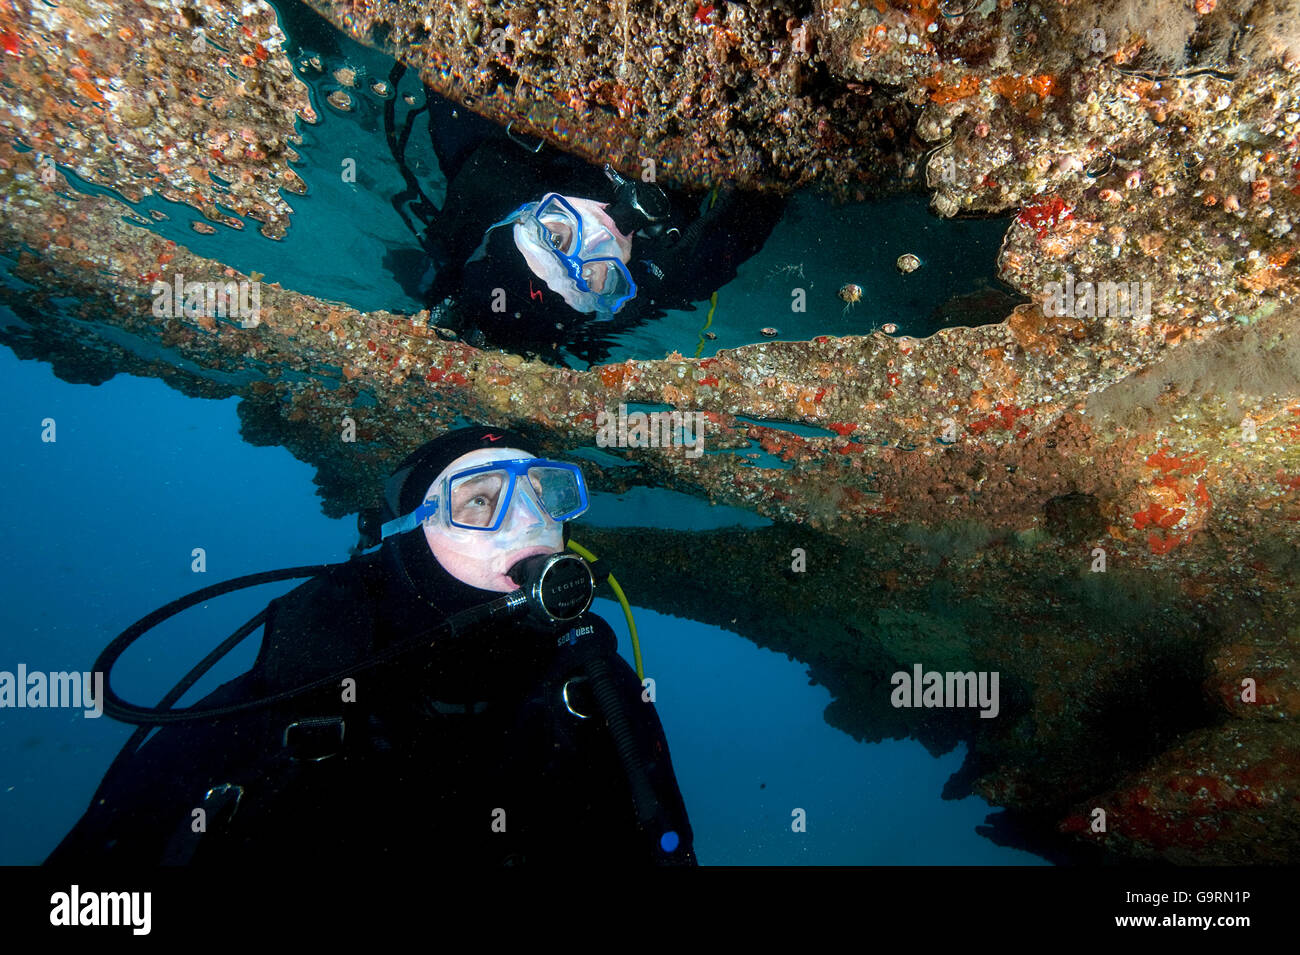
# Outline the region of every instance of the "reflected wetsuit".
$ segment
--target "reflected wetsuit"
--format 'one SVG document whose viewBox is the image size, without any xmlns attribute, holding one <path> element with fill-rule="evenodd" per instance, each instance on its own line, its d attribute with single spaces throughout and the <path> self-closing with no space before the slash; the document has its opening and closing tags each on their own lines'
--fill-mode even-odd
<svg viewBox="0 0 1300 955">
<path fill-rule="evenodd" d="M 356 675 L 355 702 L 343 702 L 341 689 L 329 687 L 253 713 L 159 729 L 132 759 L 119 759 L 100 786 L 83 817 L 48 859 L 48 864 L 387 864 L 401 862 L 458 866 L 531 865 L 649 865 L 655 856 L 638 826 L 612 740 L 581 680 L 564 686 L 580 668 L 576 657 L 589 650 L 607 655 L 641 749 L 650 757 L 652 784 L 682 840 L 679 863 L 695 864 L 690 827 L 654 705 L 641 702 L 642 684 L 616 651 L 616 637 L 602 618 L 588 612 L 567 632 L 544 633 L 506 624 L 448 641 L 422 659 L 412 658 Z M 233 703 L 304 685 L 362 660 L 429 624 L 429 608 L 397 585 L 378 553 L 355 559 L 272 602 L 264 642 L 253 670 L 205 697 L 202 706 Z M 205 808 L 206 832 L 194 833 L 194 809 Z"/>
<path fill-rule="evenodd" d="M 448 101 L 430 96 L 430 131 L 449 186 L 445 204 L 425 233 L 425 246 L 435 270 L 426 284 L 431 323 L 455 330 L 472 344 L 508 348 L 555 361 L 560 347 L 592 363 L 608 356 L 612 335 L 662 316 L 670 309 L 691 310 L 736 276 L 739 265 L 759 250 L 784 212 L 784 197 L 723 187 L 711 198 L 709 191 L 667 191 L 671 212 L 659 235 L 635 231 L 628 266 L 638 294 L 604 323 L 572 308 L 535 277 L 518 254 L 480 276 L 470 276 L 464 266 L 484 238 L 485 230 L 525 203 L 551 192 L 606 202 L 613 200 L 614 187 L 601 169 L 546 145 L 534 153 L 483 119 L 453 106 Z M 490 309 L 490 297 L 496 289 L 504 289 L 509 304 L 503 314 Z"/>
</svg>

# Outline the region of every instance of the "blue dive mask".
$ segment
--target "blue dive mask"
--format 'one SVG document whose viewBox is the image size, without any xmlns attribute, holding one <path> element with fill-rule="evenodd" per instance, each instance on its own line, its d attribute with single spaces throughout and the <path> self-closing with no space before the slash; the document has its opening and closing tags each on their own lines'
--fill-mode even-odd
<svg viewBox="0 0 1300 955">
<path fill-rule="evenodd" d="M 582 212 L 558 193 L 548 193 L 538 202 L 526 203 L 487 230 L 513 223 L 515 239 L 531 269 L 577 311 L 596 314 L 603 319 L 611 317 L 637 294 L 637 287 L 621 255 L 618 243 L 606 227 L 588 213 Z"/>
<path fill-rule="evenodd" d="M 579 517 L 590 505 L 582 470 L 570 463 L 538 458 L 489 462 L 449 474 L 440 481 L 434 496 L 409 513 L 385 524 L 381 530 L 384 538 L 413 529 L 430 520 L 435 521 L 448 531 L 454 529 L 492 535 L 500 530 L 512 508 L 522 509 L 525 520 L 558 524 Z"/>
</svg>

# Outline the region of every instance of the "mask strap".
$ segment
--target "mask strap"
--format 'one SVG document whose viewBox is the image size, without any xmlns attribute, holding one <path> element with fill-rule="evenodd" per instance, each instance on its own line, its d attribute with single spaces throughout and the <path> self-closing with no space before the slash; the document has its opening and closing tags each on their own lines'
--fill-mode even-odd
<svg viewBox="0 0 1300 955">
<path fill-rule="evenodd" d="M 521 215 L 533 205 L 532 203 L 523 203 L 515 210 L 505 217 L 487 227 L 484 232 L 482 240 L 466 261 L 466 264 L 482 259 L 486 256 L 487 246 L 492 231 L 502 226 L 517 222 Z"/>
<path fill-rule="evenodd" d="M 421 504 L 414 511 L 381 525 L 381 539 L 386 539 L 391 536 L 409 531 L 423 524 L 426 519 L 437 513 L 439 503 L 435 500 Z"/>
<path fill-rule="evenodd" d="M 413 529 L 419 526 L 430 516 L 437 513 L 438 501 L 434 499 L 423 503 L 413 511 L 385 523 L 381 527 L 381 540 Z M 385 498 L 392 512 L 396 514 L 400 511 L 401 490 L 407 478 L 414 470 L 413 466 L 396 471 L 385 484 Z"/>
</svg>

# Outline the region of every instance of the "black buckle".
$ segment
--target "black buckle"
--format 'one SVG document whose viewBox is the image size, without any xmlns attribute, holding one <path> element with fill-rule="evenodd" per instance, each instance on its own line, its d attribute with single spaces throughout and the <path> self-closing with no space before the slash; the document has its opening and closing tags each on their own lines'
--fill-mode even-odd
<svg viewBox="0 0 1300 955">
<path fill-rule="evenodd" d="M 292 760 L 318 762 L 335 755 L 342 750 L 345 733 L 345 723 L 341 717 L 308 718 L 291 723 L 285 728 L 282 739 L 282 746 L 289 751 L 289 756 Z"/>
</svg>

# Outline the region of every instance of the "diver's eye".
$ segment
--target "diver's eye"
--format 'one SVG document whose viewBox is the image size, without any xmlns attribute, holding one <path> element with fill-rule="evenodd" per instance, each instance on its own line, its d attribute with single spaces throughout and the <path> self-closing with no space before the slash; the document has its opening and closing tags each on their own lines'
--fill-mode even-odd
<svg viewBox="0 0 1300 955">
<path fill-rule="evenodd" d="M 486 527 L 495 511 L 500 492 L 499 479 L 493 478 L 480 478 L 472 482 L 472 486 L 464 487 L 452 492 L 451 517 L 453 521 L 475 527 Z"/>
<path fill-rule="evenodd" d="M 548 232 L 546 238 L 555 250 L 562 252 L 566 251 L 573 242 L 573 229 L 566 223 L 555 221 L 543 223 Z"/>
</svg>

